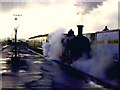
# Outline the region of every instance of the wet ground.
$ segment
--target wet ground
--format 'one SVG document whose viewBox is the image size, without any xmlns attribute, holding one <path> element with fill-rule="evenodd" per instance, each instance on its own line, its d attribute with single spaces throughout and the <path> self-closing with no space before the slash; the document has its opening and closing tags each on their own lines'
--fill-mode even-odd
<svg viewBox="0 0 120 90">
<path fill-rule="evenodd" d="M 21 67 L 17 72 L 13 72 L 11 69 L 10 65 L 6 64 L 6 61 L 10 59 L 9 57 L 11 57 L 13 53 L 9 51 L 11 51 L 11 47 L 9 47 L 4 50 L 3 50 L 2 54 L 2 58 L 0 60 L 0 64 L 2 64 L 1 69 L 0 67 L 0 72 L 2 76 L 2 88 L 13 88 L 11 89 L 20 88 L 25 88 L 29 89 L 36 88 L 45 88 L 49 89 L 58 88 L 56 89 L 65 88 L 76 88 L 80 90 L 80 88 L 100 88 L 102 87 L 95 84 L 92 82 L 86 83 L 85 80 L 79 80 L 74 78 L 67 75 L 66 74 L 62 69 L 56 62 L 46 59 L 41 55 L 25 47 L 24 48 L 22 47 L 20 48 L 20 52 L 19 54 L 22 59 L 26 61 L 28 65 L 26 66 Z"/>
</svg>

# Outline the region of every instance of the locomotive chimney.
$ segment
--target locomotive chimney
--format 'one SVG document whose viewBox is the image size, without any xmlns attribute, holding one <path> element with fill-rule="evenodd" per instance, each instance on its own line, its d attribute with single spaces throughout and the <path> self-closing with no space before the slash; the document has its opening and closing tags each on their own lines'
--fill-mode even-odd
<svg viewBox="0 0 120 90">
<path fill-rule="evenodd" d="M 85 26 L 81 25 L 77 25 L 78 29 L 78 35 L 81 36 L 82 35 L 83 27 Z"/>
</svg>

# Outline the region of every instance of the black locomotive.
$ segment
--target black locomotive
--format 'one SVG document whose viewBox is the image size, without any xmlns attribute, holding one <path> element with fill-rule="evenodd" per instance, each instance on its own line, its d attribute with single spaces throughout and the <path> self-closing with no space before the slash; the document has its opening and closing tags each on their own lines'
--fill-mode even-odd
<svg viewBox="0 0 120 90">
<path fill-rule="evenodd" d="M 64 39 L 63 41 L 62 39 L 62 42 L 66 49 L 64 50 L 62 58 L 64 62 L 66 62 L 70 64 L 81 57 L 85 57 L 86 59 L 91 58 L 90 52 L 91 50 L 91 45 L 89 39 L 82 34 L 83 29 L 83 25 L 77 25 L 78 29 L 78 34 L 79 35 L 75 36 L 73 31 L 72 30 L 71 28 L 67 35 Z"/>
</svg>

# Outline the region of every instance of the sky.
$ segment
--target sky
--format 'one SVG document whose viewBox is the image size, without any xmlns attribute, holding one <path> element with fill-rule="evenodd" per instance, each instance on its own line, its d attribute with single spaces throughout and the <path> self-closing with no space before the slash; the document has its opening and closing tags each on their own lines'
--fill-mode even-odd
<svg viewBox="0 0 120 90">
<path fill-rule="evenodd" d="M 47 34 L 52 32 L 56 30 L 61 28 L 62 30 L 63 28 L 67 31 L 66 32 L 70 30 L 72 28 L 77 36 L 77 25 L 79 24 L 84 25 L 84 28 L 83 33 L 92 33 L 97 31 L 101 31 L 106 26 L 108 26 L 109 29 L 118 29 L 118 4 L 119 0 L 73 0 L 1 0 L 0 3 L 0 38 L 5 38 L 7 37 L 14 38 L 14 27 L 15 29 L 18 25 L 18 38 L 22 38 L 27 39 L 30 37 L 38 35 Z M 17 20 L 14 20 L 15 16 L 14 15 L 16 14 L 20 14 L 23 16 L 17 16 Z"/>
</svg>

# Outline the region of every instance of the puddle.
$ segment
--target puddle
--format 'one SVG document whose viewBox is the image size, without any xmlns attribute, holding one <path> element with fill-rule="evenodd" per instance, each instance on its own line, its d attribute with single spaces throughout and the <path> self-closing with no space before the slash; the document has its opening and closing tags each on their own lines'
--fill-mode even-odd
<svg viewBox="0 0 120 90">
<path fill-rule="evenodd" d="M 27 71 L 23 70 L 19 70 L 19 73 L 25 73 Z"/>
<path fill-rule="evenodd" d="M 44 62 L 40 61 L 35 61 L 32 63 L 36 64 L 40 64 Z"/>
</svg>

